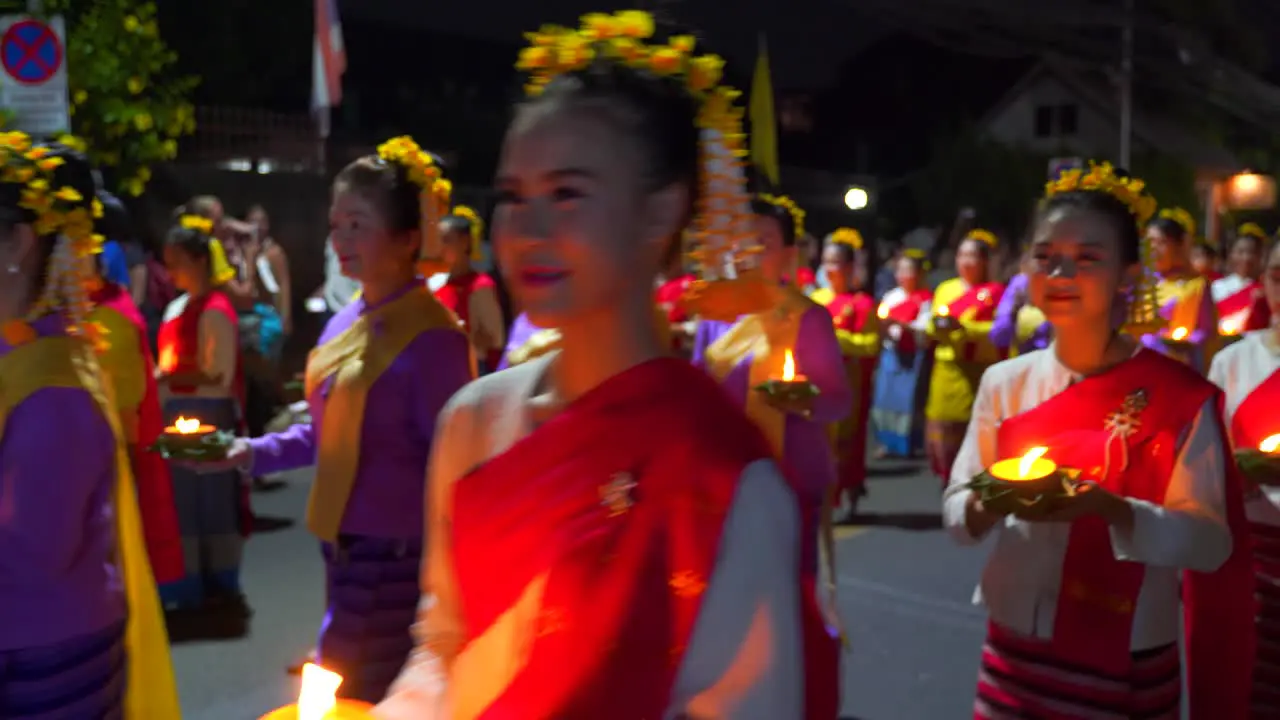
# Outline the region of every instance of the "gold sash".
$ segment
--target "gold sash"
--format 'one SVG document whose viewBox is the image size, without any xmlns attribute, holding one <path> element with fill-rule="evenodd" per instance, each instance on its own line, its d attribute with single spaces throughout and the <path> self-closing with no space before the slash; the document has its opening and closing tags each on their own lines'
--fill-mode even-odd
<svg viewBox="0 0 1280 720">
<path fill-rule="evenodd" d="M 331 376 L 334 380 L 325 401 L 324 418 L 318 444 L 317 470 L 308 501 L 307 522 L 309 529 L 322 540 L 332 542 L 336 540 L 358 467 L 367 392 L 411 341 L 423 332 L 444 328 L 462 332 L 455 315 L 441 304 L 427 288 L 419 287 L 356 320 L 347 330 L 312 351 L 307 364 L 305 388 L 308 397 Z M 474 355 L 471 359 L 473 378 L 476 372 Z"/>
<path fill-rule="evenodd" d="M 556 329 L 540 329 L 535 332 L 521 345 L 508 351 L 507 356 L 508 368 L 520 365 L 542 356 L 558 348 L 561 340 L 560 332 Z M 663 347 L 670 347 L 672 330 L 669 323 L 667 313 L 661 307 L 655 306 L 655 319 L 659 340 Z"/>
<path fill-rule="evenodd" d="M 28 397 L 41 389 L 58 387 L 83 389 L 91 395 L 116 438 L 117 479 L 114 506 L 117 530 L 117 558 L 124 582 L 128 611 L 125 639 L 127 676 L 125 715 L 126 720 L 150 720 L 156 718 L 180 720 L 181 716 L 167 636 L 156 585 L 146 550 L 140 510 L 138 506 L 129 458 L 122 436 L 110 390 L 104 383 L 92 346 L 83 341 L 67 337 L 47 337 L 16 348 L 0 359 L 0 436 L 3 436 L 7 415 Z"/>
<path fill-rule="evenodd" d="M 754 388 L 772 378 L 780 377 L 785 359 L 785 350 L 792 349 L 796 373 L 803 373 L 802 358 L 794 351 L 798 339 L 801 316 L 816 304 L 793 287 L 778 288 L 774 307 L 769 310 L 744 317 L 706 349 L 705 364 L 712 376 L 721 381 L 750 354 L 752 359 L 749 371 L 745 412 L 764 432 L 779 459 L 783 457 L 786 414 L 770 406 Z"/>
</svg>

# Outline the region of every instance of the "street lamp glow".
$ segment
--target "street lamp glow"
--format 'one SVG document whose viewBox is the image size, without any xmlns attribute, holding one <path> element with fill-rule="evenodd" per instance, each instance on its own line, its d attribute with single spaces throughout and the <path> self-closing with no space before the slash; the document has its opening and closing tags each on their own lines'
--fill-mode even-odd
<svg viewBox="0 0 1280 720">
<path fill-rule="evenodd" d="M 854 211 L 865 209 L 869 204 L 869 197 L 868 193 L 864 188 L 858 187 L 850 187 L 845 194 L 844 198 L 844 202 L 847 208 Z"/>
</svg>

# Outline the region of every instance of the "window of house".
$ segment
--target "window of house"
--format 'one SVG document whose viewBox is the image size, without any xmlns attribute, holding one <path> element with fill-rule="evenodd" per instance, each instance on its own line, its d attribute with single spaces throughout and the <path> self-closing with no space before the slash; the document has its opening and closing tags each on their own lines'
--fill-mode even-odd
<svg viewBox="0 0 1280 720">
<path fill-rule="evenodd" d="M 1053 136 L 1054 114 L 1054 107 L 1050 106 L 1039 106 L 1035 108 L 1034 123 L 1034 135 L 1038 138 L 1046 138 Z"/>
<path fill-rule="evenodd" d="M 1064 104 L 1057 107 L 1057 131 L 1059 136 L 1073 136 L 1077 133 L 1078 125 L 1078 106 L 1074 104 Z"/>
</svg>

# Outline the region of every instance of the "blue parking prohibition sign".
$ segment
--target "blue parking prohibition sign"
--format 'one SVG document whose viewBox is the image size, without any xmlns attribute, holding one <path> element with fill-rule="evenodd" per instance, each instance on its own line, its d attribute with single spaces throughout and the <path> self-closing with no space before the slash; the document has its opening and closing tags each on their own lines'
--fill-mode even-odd
<svg viewBox="0 0 1280 720">
<path fill-rule="evenodd" d="M 11 25 L 0 40 L 0 63 L 11 77 L 23 84 L 36 85 L 46 82 L 59 70 L 63 61 L 63 46 L 57 35 L 51 27 L 36 20 L 23 20 Z"/>
</svg>

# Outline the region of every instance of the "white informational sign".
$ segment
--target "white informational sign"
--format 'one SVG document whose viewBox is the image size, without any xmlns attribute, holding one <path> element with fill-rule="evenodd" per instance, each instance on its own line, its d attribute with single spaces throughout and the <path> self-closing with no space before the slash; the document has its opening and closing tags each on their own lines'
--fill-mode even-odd
<svg viewBox="0 0 1280 720">
<path fill-rule="evenodd" d="M 38 136 L 46 136 L 69 131 L 70 125 L 64 19 L 60 16 L 44 20 L 25 15 L 0 15 L 0 67 L 4 68 L 0 80 L 0 107 L 14 114 L 10 127 Z"/>
</svg>

